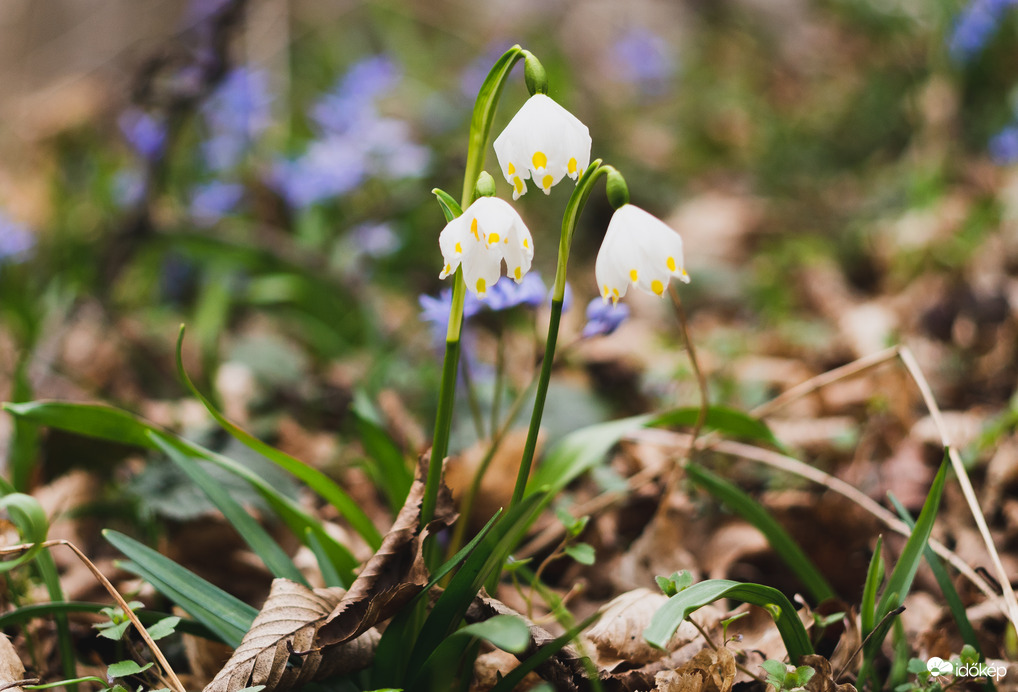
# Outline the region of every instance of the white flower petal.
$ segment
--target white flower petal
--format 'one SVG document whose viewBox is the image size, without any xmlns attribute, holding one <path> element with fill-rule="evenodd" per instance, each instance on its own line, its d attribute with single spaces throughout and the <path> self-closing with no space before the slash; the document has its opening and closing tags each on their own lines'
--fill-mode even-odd
<svg viewBox="0 0 1018 692">
<path fill-rule="evenodd" d="M 545 94 L 536 94 L 529 99 L 493 143 L 500 168 L 507 181 L 514 187 L 514 200 L 527 191 L 526 179 L 531 179 L 545 194 L 566 175 L 575 179 L 589 164 L 592 143 L 588 128 L 574 116 Z"/>
<path fill-rule="evenodd" d="M 690 280 L 684 269 L 681 237 L 663 222 L 647 212 L 629 203 L 619 208 L 612 217 L 595 264 L 595 275 L 603 302 L 612 299 L 614 303 L 626 293 L 630 284 L 646 292 L 662 296 L 671 277 L 675 276 L 686 282 Z"/>
</svg>

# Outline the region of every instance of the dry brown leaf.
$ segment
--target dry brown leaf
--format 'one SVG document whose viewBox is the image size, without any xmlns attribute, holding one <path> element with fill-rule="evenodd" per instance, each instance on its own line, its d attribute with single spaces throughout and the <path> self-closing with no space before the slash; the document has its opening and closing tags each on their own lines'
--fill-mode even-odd
<svg viewBox="0 0 1018 692">
<path fill-rule="evenodd" d="M 425 485 L 426 464 L 422 462 L 405 503 L 378 550 L 367 562 L 347 593 L 335 607 L 318 632 L 314 645 L 316 649 L 333 646 L 351 640 L 375 625 L 395 614 L 427 584 L 428 574 L 422 555 L 423 540 L 428 533 L 448 526 L 455 518 L 451 494 L 445 483 L 441 485 L 434 519 L 424 531 L 418 530 Z"/>
<path fill-rule="evenodd" d="M 810 654 L 802 657 L 799 665 L 807 665 L 814 669 L 815 673 L 805 686 L 807 692 L 856 692 L 856 688 L 849 683 L 837 684 L 833 677 L 831 662 L 823 656 Z"/>
<path fill-rule="evenodd" d="M 22 692 L 22 688 L 14 683 L 22 683 L 25 679 L 25 668 L 13 645 L 7 636 L 0 634 L 0 690 L 7 692 Z"/>
<path fill-rule="evenodd" d="M 656 612 L 669 598 L 663 594 L 646 588 L 640 588 L 620 595 L 606 605 L 602 616 L 598 623 L 588 631 L 587 638 L 597 647 L 599 663 L 604 667 L 611 669 L 622 663 L 642 666 L 662 658 L 670 652 L 698 638 L 700 634 L 695 625 L 687 620 L 682 622 L 665 649 L 654 648 L 643 638 L 643 633 Z M 708 631 L 720 620 L 720 612 L 711 606 L 706 606 L 696 612 L 698 623 Z"/>
<path fill-rule="evenodd" d="M 659 682 L 658 690 L 673 692 L 679 691 L 686 692 L 730 692 L 736 675 L 736 663 L 733 655 L 725 646 L 718 649 L 704 649 L 694 656 L 691 660 L 674 670 L 672 676 L 655 676 L 664 678 L 665 687 Z M 699 687 L 694 684 L 693 677 L 700 678 Z"/>
<path fill-rule="evenodd" d="M 702 677 L 695 673 L 679 673 L 675 671 L 665 671 L 658 673 L 655 677 L 655 692 L 702 692 L 704 689 L 704 681 Z"/>
<path fill-rule="evenodd" d="M 265 685 L 270 690 L 287 690 L 326 676 L 358 670 L 370 664 L 380 636 L 376 630 L 371 630 L 338 649 L 312 651 L 300 657 L 300 665 L 288 666 L 293 651 L 302 652 L 310 650 L 316 634 L 328 615 L 343 597 L 344 591 L 338 588 L 310 589 L 289 579 L 274 579 L 270 594 L 247 634 L 226 665 L 205 688 L 203 692 L 232 692 L 254 685 Z"/>
</svg>

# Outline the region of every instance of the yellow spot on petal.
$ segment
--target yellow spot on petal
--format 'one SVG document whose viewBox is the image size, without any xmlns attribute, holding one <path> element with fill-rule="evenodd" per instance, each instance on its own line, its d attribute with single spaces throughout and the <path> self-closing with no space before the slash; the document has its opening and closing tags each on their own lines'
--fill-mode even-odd
<svg viewBox="0 0 1018 692">
<path fill-rule="evenodd" d="M 619 292 L 617 288 L 613 288 L 612 290 L 613 298 L 617 301 L 620 296 Z"/>
<path fill-rule="evenodd" d="M 444 275 L 448 275 L 451 271 L 451 265 L 447 264 L 446 264 L 444 268 L 443 273 Z"/>
<path fill-rule="evenodd" d="M 669 270 L 673 272 L 676 271 L 676 263 L 674 257 L 669 256 L 667 259 L 667 266 Z"/>
<path fill-rule="evenodd" d="M 522 274 L 521 267 L 516 267 L 514 271 L 514 276 L 516 280 L 516 281 L 520 281 L 522 277 Z"/>
<path fill-rule="evenodd" d="M 455 245 L 455 251 L 458 255 L 462 253 L 462 248 L 461 243 L 457 242 Z"/>
<path fill-rule="evenodd" d="M 499 234 L 495 233 L 491 233 L 488 237 L 488 243 L 489 245 L 494 244 L 498 242 L 500 238 Z"/>
<path fill-rule="evenodd" d="M 659 280 L 656 279 L 651 282 L 651 288 L 653 292 L 659 296 L 663 296 L 664 287 L 663 283 Z"/>
<path fill-rule="evenodd" d="M 607 298 L 610 292 L 610 289 L 608 285 L 604 285 L 603 288 L 602 293 L 603 297 Z"/>
<path fill-rule="evenodd" d="M 478 229 L 478 223 L 475 217 L 471 222 L 471 231 L 474 236 L 476 240 L 480 240 Z"/>
<path fill-rule="evenodd" d="M 554 180 L 553 176 L 549 175 L 545 175 L 542 180 L 542 187 L 547 191 L 553 184 Z"/>
<path fill-rule="evenodd" d="M 504 244 L 508 244 L 509 242 L 509 240 L 508 235 L 503 241 Z"/>
<path fill-rule="evenodd" d="M 483 278 L 479 278 L 476 283 L 476 291 L 479 295 L 483 295 L 486 291 L 486 283 Z"/>
<path fill-rule="evenodd" d="M 578 166 L 576 158 L 570 158 L 568 165 L 568 172 L 571 176 L 577 172 L 577 166 Z"/>
<path fill-rule="evenodd" d="M 507 174 L 511 176 L 515 173 L 515 166 L 511 163 L 509 163 L 507 169 Z"/>
<path fill-rule="evenodd" d="M 538 151 L 533 154 L 532 160 L 535 170 L 543 169 L 547 167 L 547 155 L 540 151 Z"/>
<path fill-rule="evenodd" d="M 630 270 L 629 275 L 630 279 L 634 283 L 638 281 L 638 273 L 636 269 L 635 268 Z"/>
<path fill-rule="evenodd" d="M 523 240 L 523 247 L 529 249 L 529 239 L 525 238 Z"/>
<path fill-rule="evenodd" d="M 513 178 L 513 183 L 515 190 L 517 194 L 523 194 L 524 190 L 524 184 L 522 180 L 518 175 Z"/>
</svg>

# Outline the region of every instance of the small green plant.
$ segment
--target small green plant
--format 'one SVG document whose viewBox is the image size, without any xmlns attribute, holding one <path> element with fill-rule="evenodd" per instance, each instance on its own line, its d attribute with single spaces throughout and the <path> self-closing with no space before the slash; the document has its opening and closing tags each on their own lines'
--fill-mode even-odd
<svg viewBox="0 0 1018 692">
<path fill-rule="evenodd" d="M 760 664 L 766 674 L 766 681 L 768 689 L 773 688 L 779 692 L 789 692 L 803 688 L 812 679 L 816 672 L 811 666 L 791 666 L 777 660 L 770 659 Z"/>
</svg>

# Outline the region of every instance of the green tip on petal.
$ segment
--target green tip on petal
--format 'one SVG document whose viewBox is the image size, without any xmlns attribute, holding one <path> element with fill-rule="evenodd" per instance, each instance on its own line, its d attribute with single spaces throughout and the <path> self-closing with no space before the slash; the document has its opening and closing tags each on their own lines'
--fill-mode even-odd
<svg viewBox="0 0 1018 692">
<path fill-rule="evenodd" d="M 548 83 L 547 74 L 543 66 L 537 58 L 533 54 L 528 51 L 524 50 L 525 62 L 524 70 L 525 82 L 531 96 L 538 94 L 547 94 L 548 90 Z"/>
<path fill-rule="evenodd" d="M 475 187 L 475 197 L 491 197 L 495 195 L 496 190 L 494 178 L 486 171 L 482 171 L 479 175 Z"/>
<path fill-rule="evenodd" d="M 606 183 L 606 192 L 610 205 L 616 210 L 629 203 L 629 193 L 627 184 L 622 174 L 612 167 L 606 166 L 608 169 Z"/>
</svg>

